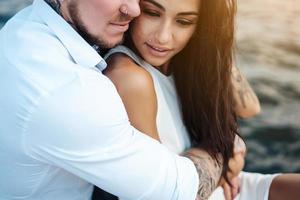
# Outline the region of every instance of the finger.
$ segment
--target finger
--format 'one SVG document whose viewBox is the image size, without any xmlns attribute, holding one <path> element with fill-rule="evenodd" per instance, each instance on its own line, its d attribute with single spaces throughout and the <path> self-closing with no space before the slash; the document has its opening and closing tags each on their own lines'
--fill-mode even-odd
<svg viewBox="0 0 300 200">
<path fill-rule="evenodd" d="M 219 181 L 218 186 L 224 187 L 223 186 L 226 182 L 224 178 L 225 177 L 221 177 Z"/>
<path fill-rule="evenodd" d="M 231 183 L 232 185 L 231 190 L 231 194 L 233 199 L 238 195 L 239 191 L 239 182 L 237 177 L 233 179 L 232 179 Z"/>
<path fill-rule="evenodd" d="M 243 168 L 245 163 L 245 160 L 242 154 L 235 154 L 233 158 L 230 159 L 228 165 L 231 170 L 231 174 L 234 176 L 232 178 L 238 175 Z"/>
<path fill-rule="evenodd" d="M 243 153 L 244 157 L 246 153 L 246 146 L 244 141 L 237 135 L 235 136 L 234 147 L 234 153 Z"/>
<path fill-rule="evenodd" d="M 226 183 L 223 185 L 223 189 L 225 200 L 232 200 L 231 190 L 230 186 Z"/>
<path fill-rule="evenodd" d="M 238 194 L 238 190 L 236 188 L 232 188 L 231 191 L 231 195 L 233 200 Z"/>
</svg>

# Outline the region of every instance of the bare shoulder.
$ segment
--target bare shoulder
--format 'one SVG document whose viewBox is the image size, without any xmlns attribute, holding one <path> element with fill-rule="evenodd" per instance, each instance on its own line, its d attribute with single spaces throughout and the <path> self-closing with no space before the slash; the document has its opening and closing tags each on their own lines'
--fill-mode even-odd
<svg viewBox="0 0 300 200">
<path fill-rule="evenodd" d="M 145 69 L 134 62 L 131 58 L 126 55 L 119 53 L 120 54 L 115 54 L 110 57 L 107 62 L 108 63 L 108 67 L 107 68 L 104 72 L 104 74 L 110 78 L 115 85 L 119 92 L 124 92 L 133 91 L 145 93 L 155 89 L 154 88 L 153 81 L 151 76 L 149 72 L 145 70 Z"/>
<path fill-rule="evenodd" d="M 116 87 L 121 98 L 123 102 L 129 118 L 130 123 L 136 128 L 142 132 L 159 141 L 156 124 L 157 108 L 157 98 L 152 78 L 149 72 L 142 67 L 138 65 L 129 57 L 123 54 L 116 54 L 108 60 L 108 65 L 107 70 L 103 73 L 109 77 Z"/>
</svg>

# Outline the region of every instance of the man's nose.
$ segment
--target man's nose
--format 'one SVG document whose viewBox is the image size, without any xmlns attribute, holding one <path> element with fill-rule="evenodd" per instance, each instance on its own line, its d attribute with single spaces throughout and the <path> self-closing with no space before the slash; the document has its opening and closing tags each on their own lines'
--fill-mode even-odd
<svg viewBox="0 0 300 200">
<path fill-rule="evenodd" d="M 139 16 L 140 15 L 140 11 L 139 0 L 126 0 L 126 4 L 128 9 L 128 14 L 129 16 L 134 18 L 135 17 Z"/>
</svg>

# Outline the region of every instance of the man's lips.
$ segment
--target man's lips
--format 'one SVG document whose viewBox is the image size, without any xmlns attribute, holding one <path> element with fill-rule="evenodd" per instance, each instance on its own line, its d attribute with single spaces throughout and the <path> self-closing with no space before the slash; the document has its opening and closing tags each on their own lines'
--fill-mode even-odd
<svg viewBox="0 0 300 200">
<path fill-rule="evenodd" d="M 121 26 L 125 26 L 129 25 L 130 21 L 126 21 L 128 22 L 112 22 L 109 24 L 114 25 Z"/>
<path fill-rule="evenodd" d="M 111 22 L 110 25 L 118 32 L 124 32 L 128 30 L 129 26 L 129 22 Z"/>
</svg>

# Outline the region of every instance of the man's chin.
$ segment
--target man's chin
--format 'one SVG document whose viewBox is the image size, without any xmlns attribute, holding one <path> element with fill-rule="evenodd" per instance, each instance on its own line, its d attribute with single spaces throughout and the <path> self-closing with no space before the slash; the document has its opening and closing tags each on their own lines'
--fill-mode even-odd
<svg viewBox="0 0 300 200">
<path fill-rule="evenodd" d="M 123 38 L 116 40 L 112 40 L 106 39 L 105 41 L 101 40 L 103 41 L 97 41 L 97 45 L 98 45 L 100 49 L 109 49 L 113 48 L 118 45 L 123 43 Z"/>
</svg>

